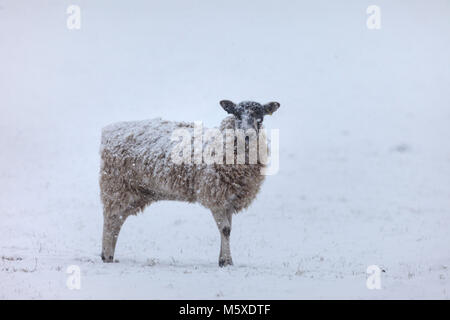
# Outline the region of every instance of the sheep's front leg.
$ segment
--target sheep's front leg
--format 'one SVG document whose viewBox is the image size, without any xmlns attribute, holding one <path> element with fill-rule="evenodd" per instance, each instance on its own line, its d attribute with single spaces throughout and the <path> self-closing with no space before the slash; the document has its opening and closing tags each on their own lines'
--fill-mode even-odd
<svg viewBox="0 0 450 320">
<path fill-rule="evenodd" d="M 213 212 L 213 216 L 215 220 L 218 227 L 221 238 L 221 246 L 219 258 L 219 266 L 222 267 L 230 265 L 233 265 L 230 248 L 230 239 L 232 220 L 232 212 L 224 210 L 225 211 L 221 211 Z"/>
<path fill-rule="evenodd" d="M 101 257 L 104 262 L 113 262 L 115 249 L 120 230 L 127 216 L 118 213 L 112 212 L 104 212 L 103 240 L 102 243 L 102 252 Z"/>
</svg>

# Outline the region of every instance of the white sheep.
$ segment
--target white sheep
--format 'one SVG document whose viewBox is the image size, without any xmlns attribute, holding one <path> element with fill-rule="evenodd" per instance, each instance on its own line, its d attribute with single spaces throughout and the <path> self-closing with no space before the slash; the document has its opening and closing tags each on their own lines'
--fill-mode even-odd
<svg viewBox="0 0 450 320">
<path fill-rule="evenodd" d="M 248 207 L 256 196 L 264 179 L 261 173 L 264 163 L 258 159 L 255 163 L 234 164 L 220 163 L 175 163 L 171 155 L 177 143 L 172 136 L 174 131 L 182 129 L 194 131 L 194 123 L 176 122 L 155 119 L 146 121 L 120 122 L 103 128 L 101 146 L 101 165 L 100 180 L 101 198 L 104 208 L 104 222 L 102 252 L 101 257 L 104 262 L 112 262 L 118 235 L 123 224 L 129 215 L 136 214 L 150 204 L 160 200 L 178 200 L 192 203 L 196 202 L 211 210 L 221 236 L 221 246 L 219 260 L 219 266 L 233 265 L 232 261 L 229 241 L 232 222 L 232 214 Z M 247 101 L 236 104 L 227 100 L 219 102 L 224 110 L 233 115 L 222 120 L 220 131 L 251 128 L 259 132 L 265 115 L 271 114 L 279 108 L 279 103 L 273 102 L 264 105 Z"/>
</svg>

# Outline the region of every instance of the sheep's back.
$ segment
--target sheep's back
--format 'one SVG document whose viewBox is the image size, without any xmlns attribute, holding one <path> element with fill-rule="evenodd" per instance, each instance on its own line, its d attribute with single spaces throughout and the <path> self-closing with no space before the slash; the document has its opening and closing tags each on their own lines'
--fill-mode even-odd
<svg viewBox="0 0 450 320">
<path fill-rule="evenodd" d="M 190 179 L 184 174 L 174 172 L 175 165 L 171 159 L 171 153 L 177 142 L 171 140 L 173 131 L 179 129 L 193 130 L 193 123 L 166 121 L 158 118 L 149 120 L 116 123 L 107 126 L 102 130 L 101 153 L 102 162 L 101 169 L 101 181 L 111 180 L 111 183 L 103 184 L 108 186 L 117 185 L 122 189 L 133 190 L 138 194 L 144 194 L 148 193 L 157 200 L 164 198 L 178 198 L 182 200 L 189 200 L 191 192 L 188 181 L 180 181 L 180 179 Z M 177 189 L 174 190 L 174 185 L 178 187 L 179 194 L 176 194 Z M 180 167 L 176 172 L 184 169 Z M 183 190 L 183 185 L 187 186 Z"/>
<path fill-rule="evenodd" d="M 102 131 L 101 151 L 106 150 L 111 153 L 121 157 L 126 156 L 138 158 L 157 158 L 168 155 L 177 141 L 171 141 L 172 131 L 183 128 L 191 130 L 193 127 L 193 123 L 165 121 L 159 118 L 149 120 L 122 122 L 116 123 L 106 126 Z"/>
</svg>

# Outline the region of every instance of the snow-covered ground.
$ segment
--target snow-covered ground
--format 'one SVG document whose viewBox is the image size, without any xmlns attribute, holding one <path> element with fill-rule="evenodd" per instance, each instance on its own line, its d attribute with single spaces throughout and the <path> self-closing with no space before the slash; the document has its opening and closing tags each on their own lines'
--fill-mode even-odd
<svg viewBox="0 0 450 320">
<path fill-rule="evenodd" d="M 450 298 L 450 1 L 309 1 L 141 1 L 34 1 L 0 0 L 0 299 L 144 298 L 155 299 L 204 298 L 208 299 L 261 298 L 289 299 L 312 298 Z M 199 205 L 163 201 L 147 208 L 143 214 L 128 219 L 121 232 L 116 253 L 119 263 L 105 264 L 100 260 L 102 215 L 98 184 L 100 131 L 103 126 L 118 121 L 161 117 L 174 120 L 201 121 L 212 127 L 226 115 L 218 103 L 220 99 L 268 101 L 279 101 L 282 107 L 264 122 L 268 128 L 280 128 L 280 173 L 268 177 L 254 205 L 234 218 L 231 247 L 235 266 L 222 269 L 217 266 L 220 238 L 211 214 Z M 66 8 L 73 3 L 81 7 L 81 30 L 66 29 Z M 382 267 L 381 290 L 368 290 L 366 269 L 370 264 Z M 374 3 L 381 8 L 381 30 L 368 30 L 366 8 Z M 81 270 L 81 290 L 68 290 L 66 268 L 76 264 Z"/>
</svg>

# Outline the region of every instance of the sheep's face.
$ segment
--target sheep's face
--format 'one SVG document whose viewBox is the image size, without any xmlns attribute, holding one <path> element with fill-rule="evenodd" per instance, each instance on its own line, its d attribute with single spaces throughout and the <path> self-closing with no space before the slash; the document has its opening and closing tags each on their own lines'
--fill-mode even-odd
<svg viewBox="0 0 450 320">
<path fill-rule="evenodd" d="M 266 104 L 262 105 L 259 103 L 251 101 L 245 101 L 241 102 L 237 105 L 231 101 L 227 100 L 223 100 L 219 103 L 227 113 L 235 115 L 237 122 L 237 127 L 243 129 L 248 129 L 252 128 L 256 130 L 260 129 L 265 115 L 270 115 L 277 110 L 281 105 L 277 102 L 270 102 Z"/>
</svg>

